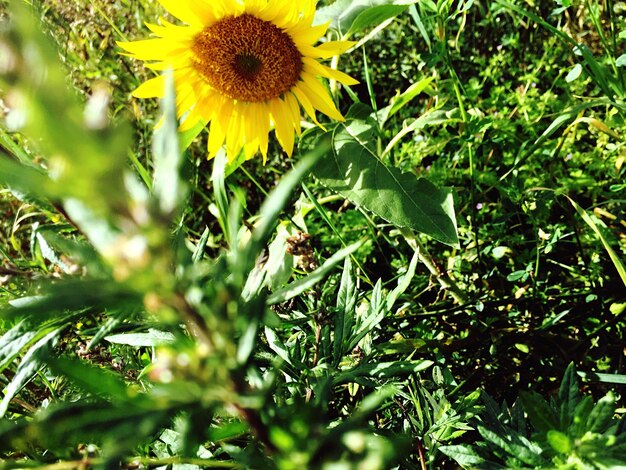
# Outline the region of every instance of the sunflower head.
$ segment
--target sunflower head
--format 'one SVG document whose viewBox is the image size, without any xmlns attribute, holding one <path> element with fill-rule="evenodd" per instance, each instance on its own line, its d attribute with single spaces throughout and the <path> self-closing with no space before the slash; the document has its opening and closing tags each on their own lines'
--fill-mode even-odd
<svg viewBox="0 0 626 470">
<path fill-rule="evenodd" d="M 243 149 L 246 159 L 260 151 L 265 161 L 267 155 L 268 135 L 272 126 L 280 144 L 289 156 L 293 152 L 294 134 L 300 135 L 300 108 L 318 125 L 317 110 L 335 120 L 343 120 L 330 95 L 318 78 L 323 77 L 348 85 L 357 84 L 354 79 L 321 63 L 320 59 L 327 59 L 346 51 L 354 43 L 347 41 L 329 41 L 315 45 L 325 34 L 329 24 L 313 25 L 316 1 L 268 0 L 158 0 L 170 13 L 184 24 L 176 25 L 161 19 L 161 25 L 147 24 L 156 37 L 152 39 L 118 43 L 130 56 L 147 62 L 147 66 L 158 71 L 173 69 L 177 100 L 178 117 L 182 119 L 181 130 L 191 128 L 201 121 L 209 125 L 208 153 L 212 158 L 224 144 L 229 160 L 234 160 Z M 139 98 L 161 97 L 164 93 L 164 76 L 160 75 L 145 82 L 132 93 Z"/>
</svg>

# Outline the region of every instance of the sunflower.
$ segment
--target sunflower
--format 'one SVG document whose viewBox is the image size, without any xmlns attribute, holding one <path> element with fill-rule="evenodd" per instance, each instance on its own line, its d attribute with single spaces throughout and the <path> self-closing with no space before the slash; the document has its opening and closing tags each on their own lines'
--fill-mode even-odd
<svg viewBox="0 0 626 470">
<path fill-rule="evenodd" d="M 357 84 L 356 80 L 319 62 L 345 52 L 353 43 L 349 41 L 328 41 L 315 45 L 326 34 L 329 24 L 313 25 L 316 0 L 159 0 L 165 9 L 185 25 L 175 25 L 161 18 L 159 24 L 146 24 L 158 38 L 118 43 L 131 57 L 148 62 L 147 67 L 159 71 L 173 69 L 177 101 L 177 114 L 182 121 L 181 132 L 204 122 L 210 126 L 208 145 L 209 157 L 213 157 L 224 144 L 229 161 L 235 160 L 242 150 L 247 160 L 260 150 L 264 163 L 267 157 L 268 136 L 272 126 L 280 144 L 288 155 L 292 154 L 295 134 L 301 135 L 300 106 L 317 125 L 323 127 L 316 118 L 316 110 L 335 120 L 344 120 L 319 77 L 335 80 L 346 85 Z M 166 77 L 160 75 L 143 83 L 132 94 L 138 98 L 163 97 Z"/>
</svg>

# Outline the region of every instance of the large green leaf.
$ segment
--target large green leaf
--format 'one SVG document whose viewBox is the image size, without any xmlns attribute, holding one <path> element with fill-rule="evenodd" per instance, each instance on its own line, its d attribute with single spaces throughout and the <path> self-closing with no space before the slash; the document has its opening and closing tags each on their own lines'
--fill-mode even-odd
<svg viewBox="0 0 626 470">
<path fill-rule="evenodd" d="M 466 445 L 452 445 L 450 446 L 443 446 L 438 449 L 445 455 L 455 460 L 460 466 L 467 467 L 477 466 L 482 464 L 486 461 L 470 446 Z"/>
<path fill-rule="evenodd" d="M 323 23 L 330 21 L 332 27 L 346 34 L 346 36 L 359 32 L 369 27 L 375 26 L 390 18 L 395 17 L 407 9 L 410 5 L 415 4 L 417 0 L 339 0 L 330 5 L 319 9 L 315 19 L 316 23 Z"/>
<path fill-rule="evenodd" d="M 440 189 L 427 180 L 391 167 L 385 166 L 368 146 L 373 137 L 372 125 L 364 121 L 356 120 L 340 125 L 334 131 L 332 151 L 328 152 L 313 170 L 313 174 L 328 188 L 340 194 L 355 204 L 365 208 L 398 227 L 406 227 L 426 234 L 437 240 L 450 245 L 458 244 L 457 230 L 451 191 L 446 188 Z"/>
</svg>

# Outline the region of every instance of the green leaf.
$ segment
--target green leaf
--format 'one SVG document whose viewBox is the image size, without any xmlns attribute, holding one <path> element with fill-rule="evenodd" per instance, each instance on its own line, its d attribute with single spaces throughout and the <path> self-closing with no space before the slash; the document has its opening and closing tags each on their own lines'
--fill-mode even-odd
<svg viewBox="0 0 626 470">
<path fill-rule="evenodd" d="M 228 422 L 222 423 L 218 426 L 213 427 L 209 428 L 208 433 L 208 439 L 212 442 L 217 442 L 230 439 L 245 434 L 249 429 L 248 425 L 240 421 L 234 421 L 232 422 Z"/>
<path fill-rule="evenodd" d="M 64 358 L 51 358 L 47 360 L 48 366 L 57 374 L 65 376 L 75 385 L 81 389 L 95 395 L 99 395 L 106 399 L 112 399 L 123 402 L 128 401 L 131 396 L 134 397 L 137 393 L 129 393 L 129 387 L 126 385 L 121 377 L 108 370 L 95 366 L 87 364 L 80 360 Z"/>
<path fill-rule="evenodd" d="M 347 371 L 342 372 L 336 375 L 333 379 L 333 386 L 345 383 L 351 382 L 360 377 L 393 378 L 407 375 L 425 370 L 433 364 L 433 361 L 427 360 L 416 360 L 414 361 L 408 361 L 386 362 L 363 364 L 357 366 Z"/>
<path fill-rule="evenodd" d="M 410 5 L 418 1 L 414 0 L 409 2 L 397 0 L 388 4 L 372 6 L 361 11 L 352 22 L 349 29 L 345 35 L 347 37 L 371 27 L 376 26 L 391 18 L 393 18 L 404 12 Z"/>
<path fill-rule="evenodd" d="M 414 174 L 404 173 L 395 168 L 385 166 L 366 145 L 373 138 L 371 125 L 362 121 L 353 121 L 348 124 L 341 124 L 336 128 L 333 138 L 333 151 L 328 153 L 312 171 L 323 185 L 340 194 L 355 204 L 368 210 L 399 227 L 405 227 L 421 232 L 449 245 L 457 245 L 458 241 L 452 194 L 449 189 L 439 189 L 425 179 L 417 179 Z"/>
<path fill-rule="evenodd" d="M 417 264 L 419 260 L 419 253 L 420 252 L 416 251 L 413 256 L 410 262 L 406 272 L 398 281 L 398 285 L 392 292 L 388 294 L 386 301 L 386 308 L 389 312 L 399 296 L 403 294 L 410 285 L 416 272 Z"/>
<path fill-rule="evenodd" d="M 109 309 L 136 310 L 142 303 L 141 299 L 121 285 L 108 280 L 94 279 L 84 280 L 68 280 L 43 286 L 41 295 L 16 299 L 10 302 L 10 307 L 0 311 L 0 317 L 14 318 L 32 315 L 40 321 L 56 317 L 60 312 L 71 311 L 75 314 L 86 311 L 91 308 L 99 310 Z"/>
<path fill-rule="evenodd" d="M 603 231 L 594 221 L 585 210 L 581 207 L 572 199 L 566 196 L 578 213 L 601 241 L 616 269 L 624 285 L 626 286 L 626 267 L 617 254 L 611 246 L 607 238 L 603 233 Z"/>
<path fill-rule="evenodd" d="M 402 93 L 392 98 L 389 105 L 378 112 L 379 121 L 381 122 L 381 126 L 392 116 L 400 110 L 412 100 L 426 89 L 434 79 L 433 77 L 426 77 L 411 85 Z"/>
<path fill-rule="evenodd" d="M 360 341 L 381 322 L 388 312 L 386 308 L 386 303 L 383 298 L 382 291 L 382 283 L 380 279 L 374 287 L 372 292 L 369 306 L 367 311 L 357 319 L 356 326 L 354 329 L 354 333 L 350 338 L 349 342 L 345 350 L 350 351 L 355 348 Z"/>
<path fill-rule="evenodd" d="M 29 322 L 22 320 L 15 325 L 9 330 L 4 333 L 0 339 L 0 373 L 20 354 L 23 349 L 37 339 L 42 333 L 36 330 Z"/>
<path fill-rule="evenodd" d="M 198 243 L 193 252 L 192 257 L 192 262 L 197 263 L 202 260 L 211 233 L 208 227 L 205 226 L 205 228 Z"/>
<path fill-rule="evenodd" d="M 99 402 L 92 399 L 55 405 L 41 411 L 32 418 L 18 421 L 16 425 L 8 426 L 3 421 L 0 427 L 0 449 L 28 449 L 37 444 L 51 450 L 60 449 L 65 452 L 71 445 L 96 440 L 101 443 L 102 453 L 109 458 L 113 458 L 133 448 L 136 444 L 149 437 L 160 427 L 167 423 L 178 410 L 174 408 L 167 408 L 154 403 L 150 406 L 144 406 L 143 399 L 136 403 L 130 402 L 120 405 L 109 402 Z"/>
<path fill-rule="evenodd" d="M 275 352 L 279 357 L 289 364 L 293 366 L 292 361 L 290 356 L 289 351 L 280 338 L 271 328 L 265 327 L 264 331 L 268 344 L 271 350 Z"/>
<path fill-rule="evenodd" d="M 322 280 L 334 267 L 361 247 L 365 240 L 361 240 L 340 250 L 330 257 L 318 268 L 306 276 L 274 292 L 267 300 L 268 305 L 281 303 L 293 298 L 311 288 Z"/>
<path fill-rule="evenodd" d="M 572 448 L 572 443 L 566 434 L 559 431 L 554 430 L 550 430 L 547 434 L 547 440 L 550 446 L 557 452 L 563 454 L 569 454 Z"/>
<path fill-rule="evenodd" d="M 615 413 L 615 404 L 616 400 L 613 393 L 609 392 L 605 397 L 601 398 L 591 411 L 587 420 L 587 432 L 603 433 L 607 428 L 611 422 Z"/>
<path fill-rule="evenodd" d="M 22 192 L 28 194 L 56 199 L 60 197 L 60 191 L 48 177 L 39 170 L 32 167 L 23 165 L 0 155 L 0 184 Z"/>
<path fill-rule="evenodd" d="M 71 219 L 81 230 L 97 251 L 101 254 L 109 253 L 116 245 L 119 241 L 120 230 L 114 224 L 104 218 L 85 203 L 79 199 L 72 198 L 64 201 L 64 208 Z"/>
<path fill-rule="evenodd" d="M 100 276 L 98 275 L 110 276 L 110 270 L 106 266 L 93 246 L 81 237 L 68 237 L 66 233 L 75 231 L 74 226 L 67 225 L 56 224 L 52 226 L 40 226 L 37 231 L 37 235 L 44 238 L 49 247 L 71 259 L 74 264 L 84 267 L 89 274 L 93 276 Z"/>
<path fill-rule="evenodd" d="M 578 63 L 573 67 L 567 75 L 566 78 L 566 82 L 571 82 L 577 79 L 581 74 L 583 70 L 582 65 Z"/>
<path fill-rule="evenodd" d="M 91 349 L 94 346 L 100 342 L 104 337 L 108 335 L 118 327 L 124 321 L 126 317 L 132 314 L 128 312 L 123 310 L 122 314 L 114 316 L 110 318 L 105 322 L 100 324 L 97 331 L 91 339 L 87 346 L 87 350 Z"/>
<path fill-rule="evenodd" d="M 7 152 L 13 157 L 17 159 L 21 164 L 35 168 L 38 167 L 33 163 L 33 159 L 26 150 L 19 145 L 12 139 L 10 134 L 4 129 L 0 126 L 0 148 L 3 152 Z"/>
<path fill-rule="evenodd" d="M 247 282 L 245 291 L 249 291 L 253 293 L 258 293 L 262 287 L 267 287 L 271 290 L 275 290 L 283 287 L 285 283 L 289 281 L 293 272 L 294 260 L 294 256 L 288 252 L 288 239 L 295 235 L 295 229 L 287 222 L 282 222 L 277 227 L 276 234 L 269 246 L 267 250 L 268 255 L 266 261 L 260 266 L 255 267 L 250 276 L 257 276 L 263 280 L 251 289 Z"/>
<path fill-rule="evenodd" d="M 584 396 L 575 408 L 573 420 L 568 430 L 569 435 L 574 438 L 580 438 L 587 432 L 587 422 L 591 412 L 594 407 L 593 398 L 590 396 Z"/>
<path fill-rule="evenodd" d="M 343 33 L 347 32 L 350 34 L 358 32 L 367 27 L 378 24 L 387 19 L 396 16 L 406 10 L 410 5 L 414 4 L 418 0 L 337 0 L 330 5 L 318 9 L 315 18 L 315 24 L 321 24 L 330 21 L 332 27 Z"/>
<path fill-rule="evenodd" d="M 235 269 L 245 272 L 249 271 L 261 249 L 273 231 L 280 213 L 294 188 L 319 160 L 322 155 L 328 151 L 329 144 L 322 140 L 317 142 L 316 148 L 299 161 L 297 165 L 288 173 L 283 178 L 279 184 L 269 195 L 262 204 L 259 214 L 259 222 L 253 232 L 250 243 L 243 250 L 233 250 Z"/>
<path fill-rule="evenodd" d="M 542 397 L 535 392 L 520 392 L 520 398 L 522 405 L 534 427 L 540 432 L 547 432 L 552 429 L 559 429 L 559 419 L 556 413 Z"/>
<path fill-rule="evenodd" d="M 185 131 L 179 133 L 178 138 L 180 151 L 183 152 L 193 143 L 195 139 L 200 133 L 207 125 L 207 122 L 201 119 L 191 128 Z"/>
<path fill-rule="evenodd" d="M 13 362 L 23 350 L 31 346 L 42 338 L 58 328 L 66 325 L 82 315 L 82 312 L 74 312 L 64 315 L 57 315 L 49 320 L 44 317 L 37 315 L 22 319 L 0 337 L 0 373 Z M 11 302 L 14 304 L 20 300 Z"/>
<path fill-rule="evenodd" d="M 451 445 L 449 446 L 442 446 L 437 449 L 443 453 L 443 454 L 455 460 L 460 465 L 464 467 L 473 467 L 482 465 L 485 461 L 481 456 L 477 454 L 473 447 L 466 445 Z"/>
<path fill-rule="evenodd" d="M 21 361 L 14 376 L 4 390 L 4 396 L 0 404 L 0 417 L 3 417 L 7 411 L 11 401 L 21 389 L 37 372 L 43 365 L 44 360 L 48 359 L 51 353 L 51 348 L 58 338 L 61 330 L 57 329 L 49 333 L 34 344 L 24 356 Z"/>
<path fill-rule="evenodd" d="M 388 384 L 371 393 L 364 398 L 353 413 L 350 418 L 351 419 L 357 420 L 365 418 L 369 416 L 373 413 L 386 401 L 392 398 L 398 394 L 398 389 L 393 385 Z"/>
<path fill-rule="evenodd" d="M 215 203 L 218 213 L 218 222 L 229 245 L 233 244 L 230 231 L 229 218 L 230 206 L 225 181 L 226 176 L 225 169 L 228 161 L 224 150 L 220 149 L 213 160 L 213 166 L 211 178 Z"/>
<path fill-rule="evenodd" d="M 247 315 L 248 321 L 239 323 L 242 325 L 243 332 L 239 339 L 237 349 L 237 361 L 239 364 L 243 364 L 247 363 L 255 349 L 257 342 L 258 332 L 260 324 L 259 314 L 263 311 L 262 305 L 258 305 L 256 308 L 252 308 L 253 312 L 252 314 Z M 256 297 L 257 301 L 263 298 L 261 297 Z"/>
<path fill-rule="evenodd" d="M 585 372 L 578 372 L 578 375 L 583 378 L 590 380 L 593 380 L 606 383 L 619 384 L 626 384 L 626 374 L 609 374 L 605 373 Z"/>
<path fill-rule="evenodd" d="M 353 335 L 354 319 L 357 296 L 357 291 L 352 274 L 352 266 L 349 256 L 344 260 L 344 267 L 337 297 L 336 309 L 334 325 L 333 348 L 333 352 L 334 366 L 337 367 L 343 356 L 347 351 L 346 344 L 349 338 Z"/>
<path fill-rule="evenodd" d="M 67 274 L 71 273 L 71 269 L 66 262 L 62 259 L 48 242 L 46 236 L 47 228 L 41 229 L 37 222 L 32 225 L 33 234 L 42 257 L 60 269 Z"/>
<path fill-rule="evenodd" d="M 384 157 L 389 154 L 399 141 L 407 135 L 421 130 L 428 126 L 434 126 L 449 123 L 461 122 L 461 119 L 455 116 L 458 114 L 458 107 L 451 110 L 433 109 L 425 112 L 417 118 L 407 125 L 406 125 L 391 139 L 382 153 L 380 157 Z"/>
<path fill-rule="evenodd" d="M 575 410 L 580 400 L 579 385 L 574 364 L 570 363 L 567 368 L 559 388 L 558 401 L 560 408 L 560 429 L 564 430 L 568 428 L 575 415 Z"/>
<path fill-rule="evenodd" d="M 508 434 L 500 435 L 482 426 L 476 427 L 483 438 L 504 450 L 512 456 L 517 459 L 533 468 L 539 468 L 544 461 L 541 455 L 542 450 L 539 445 L 519 435 L 510 429 Z"/>
</svg>

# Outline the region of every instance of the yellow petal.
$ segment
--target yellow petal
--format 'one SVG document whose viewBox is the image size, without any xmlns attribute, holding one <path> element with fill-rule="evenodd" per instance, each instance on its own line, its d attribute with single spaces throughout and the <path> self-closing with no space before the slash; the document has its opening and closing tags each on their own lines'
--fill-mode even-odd
<svg viewBox="0 0 626 470">
<path fill-rule="evenodd" d="M 201 17 L 191 9 L 189 3 L 183 0 L 158 0 L 163 7 L 176 18 L 190 25 L 202 26 L 203 22 Z"/>
<path fill-rule="evenodd" d="M 275 134 L 280 144 L 289 157 L 292 155 L 294 143 L 294 123 L 290 118 L 291 113 L 286 103 L 279 99 L 275 99 L 270 101 L 269 105 L 275 129 Z"/>
<path fill-rule="evenodd" d="M 185 132 L 189 130 L 195 126 L 202 118 L 200 114 L 198 106 L 193 107 L 184 118 L 183 122 L 179 125 L 178 130 L 180 132 Z"/>
<path fill-rule="evenodd" d="M 191 55 L 186 53 L 178 54 L 173 57 L 168 57 L 165 61 L 146 63 L 145 65 L 148 69 L 159 71 L 163 71 L 169 69 L 175 70 L 180 69 L 191 66 Z"/>
<path fill-rule="evenodd" d="M 189 111 L 181 125 L 179 127 L 179 131 L 183 132 L 192 128 L 200 121 L 208 121 L 211 113 L 211 110 L 204 104 L 208 101 L 214 101 L 215 97 L 209 96 L 214 92 L 210 91 L 197 99 L 193 107 Z"/>
<path fill-rule="evenodd" d="M 342 121 L 345 120 L 339 111 L 338 111 L 333 102 L 329 93 L 322 84 L 309 74 L 302 74 L 303 81 L 299 82 L 297 86 L 305 93 L 315 108 L 335 120 Z"/>
<path fill-rule="evenodd" d="M 303 57 L 302 60 L 304 64 L 304 71 L 314 76 L 318 75 L 326 78 L 338 80 L 337 81 L 346 85 L 354 85 L 359 83 L 358 81 L 346 74 L 326 66 L 309 57 Z"/>
<path fill-rule="evenodd" d="M 160 38 L 158 39 L 153 39 L 125 42 L 118 42 L 116 44 L 131 54 L 136 58 L 142 60 L 154 60 L 156 61 L 165 60 L 168 55 L 175 51 L 185 51 L 185 46 L 179 42 Z"/>
<path fill-rule="evenodd" d="M 251 142 L 247 142 L 244 146 L 244 156 L 245 160 L 249 160 L 256 155 L 259 145 L 258 141 L 254 140 L 256 141 Z M 263 163 L 264 165 L 266 160 L 264 156 Z"/>
<path fill-rule="evenodd" d="M 263 10 L 267 7 L 267 0 L 246 0 L 246 13 L 250 14 L 257 17 L 261 15 Z"/>
<path fill-rule="evenodd" d="M 192 87 L 188 87 L 184 92 L 177 93 L 176 98 L 177 117 L 179 118 L 189 110 L 193 107 L 193 106 L 198 100 L 197 93 Z"/>
<path fill-rule="evenodd" d="M 194 35 L 198 33 L 198 28 L 187 26 L 180 26 L 172 24 L 163 19 L 159 20 L 164 24 L 159 25 L 146 22 L 145 24 L 148 28 L 148 29 L 161 38 L 165 38 L 180 41 L 192 39 Z"/>
<path fill-rule="evenodd" d="M 296 98 L 292 93 L 287 93 L 285 96 L 285 107 L 289 112 L 290 118 L 294 125 L 295 130 L 298 136 L 301 136 L 301 118 L 300 107 Z"/>
<path fill-rule="evenodd" d="M 297 10 L 297 6 L 296 2 L 286 1 L 269 1 L 265 9 L 259 12 L 259 17 L 265 21 L 271 22 L 280 28 L 288 28 L 296 16 Z"/>
<path fill-rule="evenodd" d="M 165 75 L 160 75 L 156 77 L 148 80 L 142 84 L 136 89 L 132 92 L 132 96 L 139 98 L 146 98 L 163 97 L 165 93 Z"/>
<path fill-rule="evenodd" d="M 357 43 L 354 41 L 327 41 L 317 46 L 318 51 L 330 52 L 334 56 L 343 53 L 349 49 Z"/>
<path fill-rule="evenodd" d="M 226 144 L 227 154 L 229 162 L 235 160 L 239 154 L 244 144 L 244 124 L 241 109 L 241 104 L 235 102 L 226 135 Z"/>
<path fill-rule="evenodd" d="M 313 121 L 317 125 L 324 129 L 317 119 L 315 114 L 315 110 L 309 99 L 304 91 L 299 87 L 303 82 L 299 82 L 298 85 L 292 88 L 291 91 L 296 97 L 298 101 L 303 108 L 307 114 Z"/>
<path fill-rule="evenodd" d="M 327 59 L 340 54 L 349 49 L 356 43 L 353 41 L 329 41 L 321 44 L 316 47 L 314 47 L 304 42 L 294 38 L 294 41 L 302 54 L 310 57 Z"/>
<path fill-rule="evenodd" d="M 221 147 L 223 145 L 226 138 L 226 132 L 229 127 L 230 122 L 234 105 L 232 100 L 222 97 L 215 100 L 214 108 L 210 118 L 211 122 L 208 145 L 209 156 L 213 157 Z M 207 103 L 207 107 L 211 104 Z"/>
<path fill-rule="evenodd" d="M 334 79 L 342 84 L 350 86 L 354 85 L 359 84 L 359 81 L 348 75 L 340 71 L 331 68 L 321 64 L 322 68 L 327 72 L 326 78 Z"/>
<path fill-rule="evenodd" d="M 208 153 L 209 158 L 213 158 L 217 153 L 222 146 L 225 139 L 225 134 L 222 125 L 216 121 L 212 121 L 210 125 L 209 136 L 207 147 Z"/>
<path fill-rule="evenodd" d="M 327 23 L 315 26 L 308 26 L 303 23 L 299 23 L 286 31 L 291 36 L 297 38 L 298 41 L 303 43 L 314 44 L 318 40 L 325 35 L 331 21 L 327 22 Z"/>
<path fill-rule="evenodd" d="M 221 17 L 228 16 L 237 16 L 245 12 L 245 5 L 243 1 L 235 0 L 220 0 L 216 2 L 221 8 L 224 12 L 220 15 Z"/>
<path fill-rule="evenodd" d="M 270 115 L 266 103 L 262 102 L 256 103 L 241 103 L 239 107 L 245 130 L 243 138 L 245 143 L 246 158 L 250 158 L 258 150 L 260 150 L 265 160 L 267 156 L 269 125 Z M 252 154 L 248 153 L 252 150 Z"/>
<path fill-rule="evenodd" d="M 248 103 L 240 105 L 240 108 L 242 112 L 244 127 L 244 138 L 247 143 L 258 140 L 260 132 L 259 122 L 261 118 L 257 104 L 258 103 Z"/>
<path fill-rule="evenodd" d="M 267 158 L 268 143 L 269 139 L 270 115 L 268 106 L 265 102 L 260 102 L 255 105 L 258 107 L 257 112 L 259 121 L 258 122 L 258 134 L 259 148 L 263 156 L 264 164 Z"/>
</svg>

